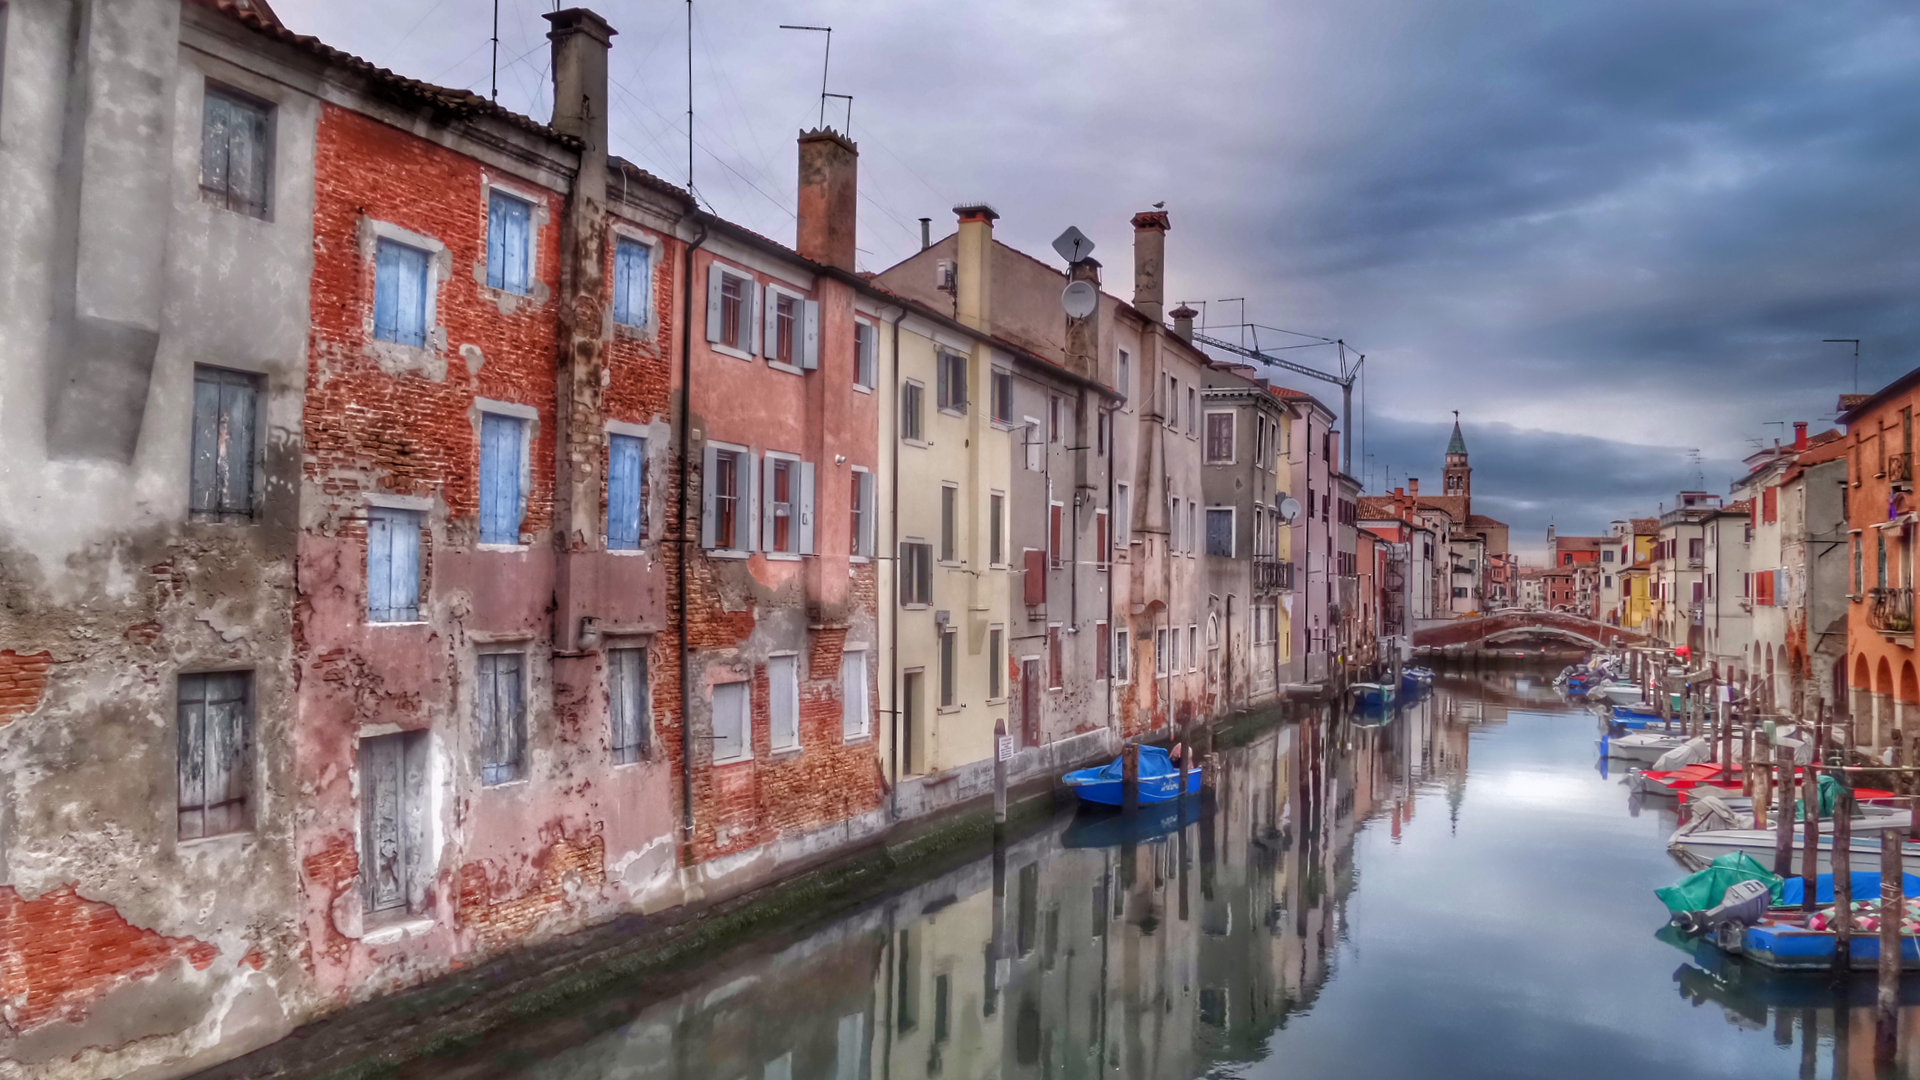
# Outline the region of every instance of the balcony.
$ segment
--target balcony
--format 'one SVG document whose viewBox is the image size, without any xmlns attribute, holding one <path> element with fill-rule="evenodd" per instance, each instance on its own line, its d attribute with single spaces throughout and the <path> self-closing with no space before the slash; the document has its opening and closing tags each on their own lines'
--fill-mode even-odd
<svg viewBox="0 0 1920 1080">
<path fill-rule="evenodd" d="M 1687 568 L 1690 570 L 1700 570 L 1704 568 L 1705 561 L 1703 556 L 1689 556 L 1687 559 Z"/>
<path fill-rule="evenodd" d="M 1911 490 L 1913 477 L 1912 452 L 1907 452 L 1888 454 L 1885 466 L 1885 473 L 1890 485 L 1897 489 Z"/>
<path fill-rule="evenodd" d="M 1255 556 L 1251 561 L 1252 586 L 1254 593 L 1267 593 L 1292 590 L 1294 586 L 1294 567 L 1290 561 L 1271 556 Z"/>
<path fill-rule="evenodd" d="M 1868 623 L 1873 629 L 1888 635 L 1913 635 L 1913 593 L 1911 588 L 1876 588 L 1869 591 Z"/>
</svg>

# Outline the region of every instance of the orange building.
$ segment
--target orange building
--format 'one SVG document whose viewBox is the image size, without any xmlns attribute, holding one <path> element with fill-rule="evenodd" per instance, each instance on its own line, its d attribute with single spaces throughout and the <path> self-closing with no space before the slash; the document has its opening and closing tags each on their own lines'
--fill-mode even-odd
<svg viewBox="0 0 1920 1080">
<path fill-rule="evenodd" d="M 1914 369 L 1873 394 L 1841 396 L 1839 421 L 1847 428 L 1848 476 L 1845 499 L 1850 545 L 1848 576 L 1848 681 L 1857 742 L 1883 747 L 1896 728 L 1910 737 L 1909 726 L 1920 702 L 1920 677 L 1916 673 L 1913 624 L 1914 538 L 1917 505 L 1913 491 L 1913 414 L 1920 401 L 1920 368 Z"/>
</svg>

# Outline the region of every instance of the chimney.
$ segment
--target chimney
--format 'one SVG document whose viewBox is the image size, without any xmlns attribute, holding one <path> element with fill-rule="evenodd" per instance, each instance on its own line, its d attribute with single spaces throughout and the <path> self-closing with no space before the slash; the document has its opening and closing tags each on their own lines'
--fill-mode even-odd
<svg viewBox="0 0 1920 1080">
<path fill-rule="evenodd" d="M 1805 451 L 1808 447 L 1807 433 L 1808 423 L 1804 421 L 1797 421 L 1793 423 L 1794 435 L 1793 447 L 1795 451 Z"/>
<path fill-rule="evenodd" d="M 798 176 L 797 251 L 806 258 L 851 272 L 855 267 L 855 256 L 858 152 L 855 143 L 827 127 L 801 133 L 798 140 Z"/>
<path fill-rule="evenodd" d="M 1408 493 L 1410 497 L 1417 499 L 1420 493 L 1419 480 L 1414 477 L 1408 477 Z"/>
<path fill-rule="evenodd" d="M 957 205 L 954 209 L 958 219 L 955 280 L 955 318 L 967 326 L 984 331 L 990 329 L 990 303 L 992 288 L 991 266 L 993 239 L 993 223 L 999 215 L 985 203 Z"/>
<path fill-rule="evenodd" d="M 1165 235 L 1170 226 L 1169 215 L 1164 210 L 1149 210 L 1135 214 L 1131 222 L 1135 230 L 1134 249 L 1135 262 L 1134 307 L 1155 324 L 1162 322 L 1164 294 L 1163 284 Z"/>
<path fill-rule="evenodd" d="M 1183 303 L 1171 312 L 1171 316 L 1174 321 L 1174 334 L 1182 339 L 1191 342 L 1193 334 L 1193 321 L 1198 312 Z"/>
<path fill-rule="evenodd" d="M 551 127 L 581 140 L 584 145 L 582 175 L 587 173 L 590 158 L 597 160 L 597 175 L 604 175 L 607 150 L 608 78 L 608 51 L 615 32 L 601 16 L 586 8 L 570 8 L 543 14 L 551 25 L 548 35 L 551 44 L 554 99 Z"/>
<path fill-rule="evenodd" d="M 931 217 L 919 217 L 921 240 L 921 251 L 928 249 L 931 245 L 930 230 Z"/>
</svg>

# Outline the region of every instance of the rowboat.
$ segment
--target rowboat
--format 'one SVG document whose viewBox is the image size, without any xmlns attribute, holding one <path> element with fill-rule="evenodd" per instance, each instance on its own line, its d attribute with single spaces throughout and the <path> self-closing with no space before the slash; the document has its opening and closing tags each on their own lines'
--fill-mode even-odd
<svg viewBox="0 0 1920 1080">
<path fill-rule="evenodd" d="M 1795 912 L 1771 912 L 1754 925 L 1746 926 L 1730 923 L 1709 933 L 1706 939 L 1725 952 L 1743 957 L 1763 966 L 1780 970 L 1827 971 L 1832 968 L 1836 953 L 1837 934 L 1830 930 L 1816 930 L 1809 926 L 1811 915 Z M 1878 934 L 1856 932 L 1852 936 L 1850 952 L 1851 967 L 1855 969 L 1877 969 L 1880 954 Z M 1920 938 L 1903 934 L 1901 941 L 1901 968 L 1908 970 L 1920 969 Z"/>
<path fill-rule="evenodd" d="M 1173 762 L 1166 748 L 1141 745 L 1138 749 L 1138 802 L 1142 804 L 1170 802 L 1180 797 L 1180 767 Z M 1076 770 L 1065 775 L 1063 781 L 1082 802 L 1106 806 L 1121 806 L 1125 804 L 1124 757 L 1119 757 L 1106 766 Z M 1186 794 L 1198 793 L 1202 788 L 1201 767 L 1195 766 L 1188 771 Z"/>
<path fill-rule="evenodd" d="M 1708 861 L 1725 854 L 1744 853 L 1758 857 L 1775 852 L 1778 835 L 1774 829 L 1753 829 L 1749 828 L 1706 831 L 1674 836 L 1670 848 L 1690 861 Z M 1872 808 L 1880 812 L 1856 814 L 1849 823 L 1853 832 L 1848 850 L 1855 865 L 1865 865 L 1880 857 L 1882 833 L 1887 830 L 1908 828 L 1911 823 L 1910 811 Z M 1830 872 L 1833 841 L 1831 820 L 1821 820 L 1817 845 L 1816 872 Z M 1792 839 L 1794 865 L 1797 869 L 1803 856 L 1802 824 L 1795 822 Z M 1920 842 L 1902 839 L 1902 858 L 1920 858 Z"/>
<path fill-rule="evenodd" d="M 1356 683 L 1348 688 L 1355 704 L 1363 708 L 1384 708 L 1391 705 L 1395 698 L 1395 689 L 1387 685 L 1375 683 Z"/>
<path fill-rule="evenodd" d="M 1682 734 L 1667 734 L 1650 731 L 1633 731 L 1617 736 L 1602 737 L 1600 743 L 1603 756 L 1651 764 L 1668 752 L 1687 744 L 1689 737 Z"/>
</svg>

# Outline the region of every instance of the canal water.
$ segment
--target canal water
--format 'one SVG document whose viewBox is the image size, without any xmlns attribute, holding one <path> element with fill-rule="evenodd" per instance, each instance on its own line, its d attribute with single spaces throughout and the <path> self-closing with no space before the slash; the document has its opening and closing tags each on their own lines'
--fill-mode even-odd
<svg viewBox="0 0 1920 1080">
<path fill-rule="evenodd" d="M 405 1076 L 550 1080 L 895 1080 L 1004 1078 L 1635 1077 L 1872 1077 L 1871 977 L 1836 990 L 1822 977 L 1779 977 L 1689 954 L 1655 935 L 1666 914 L 1651 892 L 1683 874 L 1665 851 L 1672 811 L 1634 803 L 1619 770 L 1597 761 L 1595 718 L 1558 700 L 1539 672 L 1442 678 L 1433 696 L 1380 727 L 1326 713 L 1280 724 L 1221 750 L 1207 798 L 1182 817 L 1145 814 L 1131 835 L 1113 817 L 1063 813 L 1038 834 L 843 917 L 802 940 L 760 945 L 674 983 L 674 989 L 585 1002 L 573 1014 L 505 1032 L 461 1057 L 415 1062 Z M 1920 1009 L 1908 1008 L 1900 1076 L 1919 1077 Z"/>
</svg>

